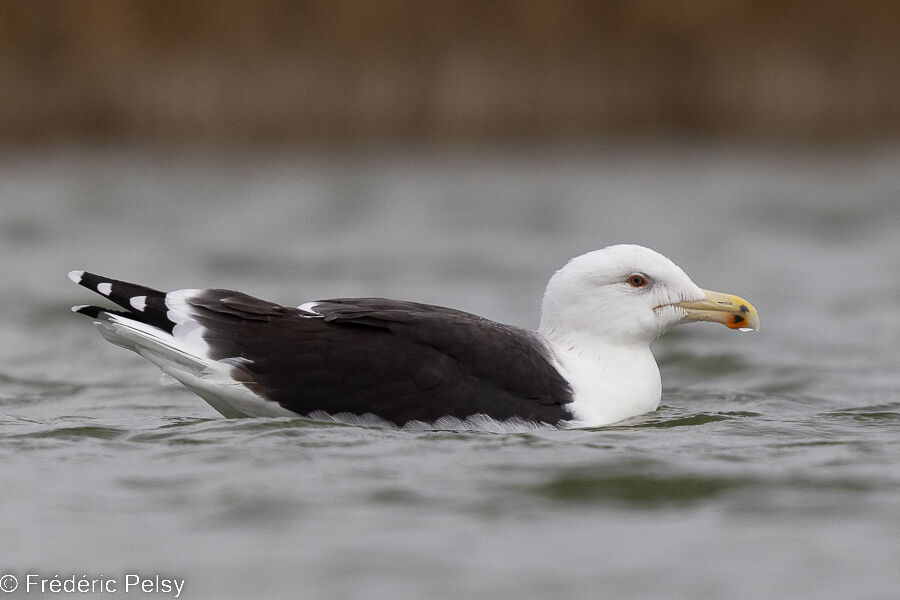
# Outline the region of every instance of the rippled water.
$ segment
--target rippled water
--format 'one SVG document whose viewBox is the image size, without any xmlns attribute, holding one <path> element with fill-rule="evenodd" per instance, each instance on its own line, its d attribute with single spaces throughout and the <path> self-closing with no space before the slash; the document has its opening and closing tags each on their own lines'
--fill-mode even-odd
<svg viewBox="0 0 900 600">
<path fill-rule="evenodd" d="M 69 148 L 3 154 L 0 163 L 0 332 L 0 575 L 123 578 L 129 573 L 186 579 L 183 598 L 895 598 L 900 588 L 900 265 L 900 151 L 883 147 L 828 151 L 661 145 L 572 150 L 339 152 L 202 154 Z M 224 420 L 191 393 L 159 384 L 155 368 L 104 341 L 67 307 L 90 299 L 64 277 L 68 269 L 85 268 L 163 288 L 228 286 L 290 304 L 328 296 L 382 295 L 450 305 L 520 325 L 534 325 L 543 284 L 554 269 L 576 253 L 624 240 L 644 243 L 674 258 L 702 287 L 741 294 L 756 304 L 763 331 L 743 336 L 709 324 L 682 327 L 656 343 L 665 388 L 661 410 L 609 428 L 518 433 L 414 432 L 279 419 Z"/>
</svg>

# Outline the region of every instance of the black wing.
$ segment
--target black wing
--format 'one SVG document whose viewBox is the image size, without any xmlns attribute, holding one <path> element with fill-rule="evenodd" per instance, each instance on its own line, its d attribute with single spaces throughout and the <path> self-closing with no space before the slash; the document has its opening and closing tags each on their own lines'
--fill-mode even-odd
<svg viewBox="0 0 900 600">
<path fill-rule="evenodd" d="M 239 358 L 236 375 L 258 393 L 301 415 L 314 412 L 372 414 L 399 425 L 414 420 L 432 422 L 446 415 L 462 419 L 479 413 L 501 420 L 515 417 L 554 424 L 572 417 L 563 406 L 573 399 L 569 384 L 549 362 L 542 344 L 531 332 L 500 324 L 464 312 L 428 305 L 384 299 L 335 299 L 316 303 L 312 313 L 265 302 L 243 294 L 210 290 L 189 300 L 198 309 L 194 318 L 206 328 L 204 335 L 218 359 Z"/>
<path fill-rule="evenodd" d="M 112 282 L 112 292 L 105 295 L 125 309 L 128 316 L 170 332 L 185 319 L 199 323 L 211 360 L 224 360 L 233 365 L 233 377 L 264 397 L 302 416 L 319 411 L 333 414 L 375 415 L 400 426 L 412 420 L 432 422 L 447 415 L 461 419 L 481 413 L 501 421 L 514 417 L 553 424 L 573 418 L 565 406 L 573 400 L 570 386 L 549 361 L 543 344 L 533 332 L 497 323 L 465 312 L 430 305 L 376 298 L 335 299 L 318 302 L 309 310 L 282 306 L 230 290 L 194 290 L 169 293 L 86 274 L 81 284 L 96 290 L 98 281 Z M 141 296 L 141 310 L 135 310 L 129 294 Z M 168 300 L 178 293 L 179 309 L 173 312 Z M 96 317 L 97 307 L 82 307 L 79 311 Z"/>
</svg>

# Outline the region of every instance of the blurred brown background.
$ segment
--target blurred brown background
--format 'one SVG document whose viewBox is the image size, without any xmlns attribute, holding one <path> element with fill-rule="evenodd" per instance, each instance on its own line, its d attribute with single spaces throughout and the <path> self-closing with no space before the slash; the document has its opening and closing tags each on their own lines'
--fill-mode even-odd
<svg viewBox="0 0 900 600">
<path fill-rule="evenodd" d="M 900 132 L 900 2 L 698 0 L 564 1 L 431 1 L 427 0 L 255 1 L 230 0 L 128 1 L 1 0 L 0 13 L 0 138 L 9 142 L 84 139 L 108 141 L 221 142 L 310 142 L 340 140 L 461 141 L 592 139 L 612 136 L 685 134 L 774 139 L 836 140 L 894 136 Z"/>
</svg>

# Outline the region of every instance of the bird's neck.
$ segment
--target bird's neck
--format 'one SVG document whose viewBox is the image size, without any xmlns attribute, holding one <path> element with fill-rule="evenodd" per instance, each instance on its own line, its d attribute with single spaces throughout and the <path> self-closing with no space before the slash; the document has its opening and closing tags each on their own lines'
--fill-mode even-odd
<svg viewBox="0 0 900 600">
<path fill-rule="evenodd" d="M 648 345 L 644 344 L 616 344 L 601 340 L 589 332 L 571 331 L 564 333 L 555 330 L 540 332 L 550 347 L 557 362 L 555 366 L 572 385 L 574 398 L 570 407 L 576 421 L 583 426 L 600 426 L 616 422 L 626 418 L 654 410 L 658 407 L 661 395 L 661 382 L 658 367 Z"/>
</svg>

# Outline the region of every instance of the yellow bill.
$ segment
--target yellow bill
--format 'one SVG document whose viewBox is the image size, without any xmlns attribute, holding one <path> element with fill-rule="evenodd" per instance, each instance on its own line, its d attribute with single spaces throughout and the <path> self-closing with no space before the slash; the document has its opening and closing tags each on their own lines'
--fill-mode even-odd
<svg viewBox="0 0 900 600">
<path fill-rule="evenodd" d="M 704 300 L 689 302 L 682 302 L 675 305 L 686 312 L 685 321 L 708 321 L 721 323 L 732 329 L 737 329 L 742 331 L 759 330 L 759 319 L 757 311 L 749 302 L 737 296 L 706 290 L 702 290 L 706 296 Z"/>
</svg>

